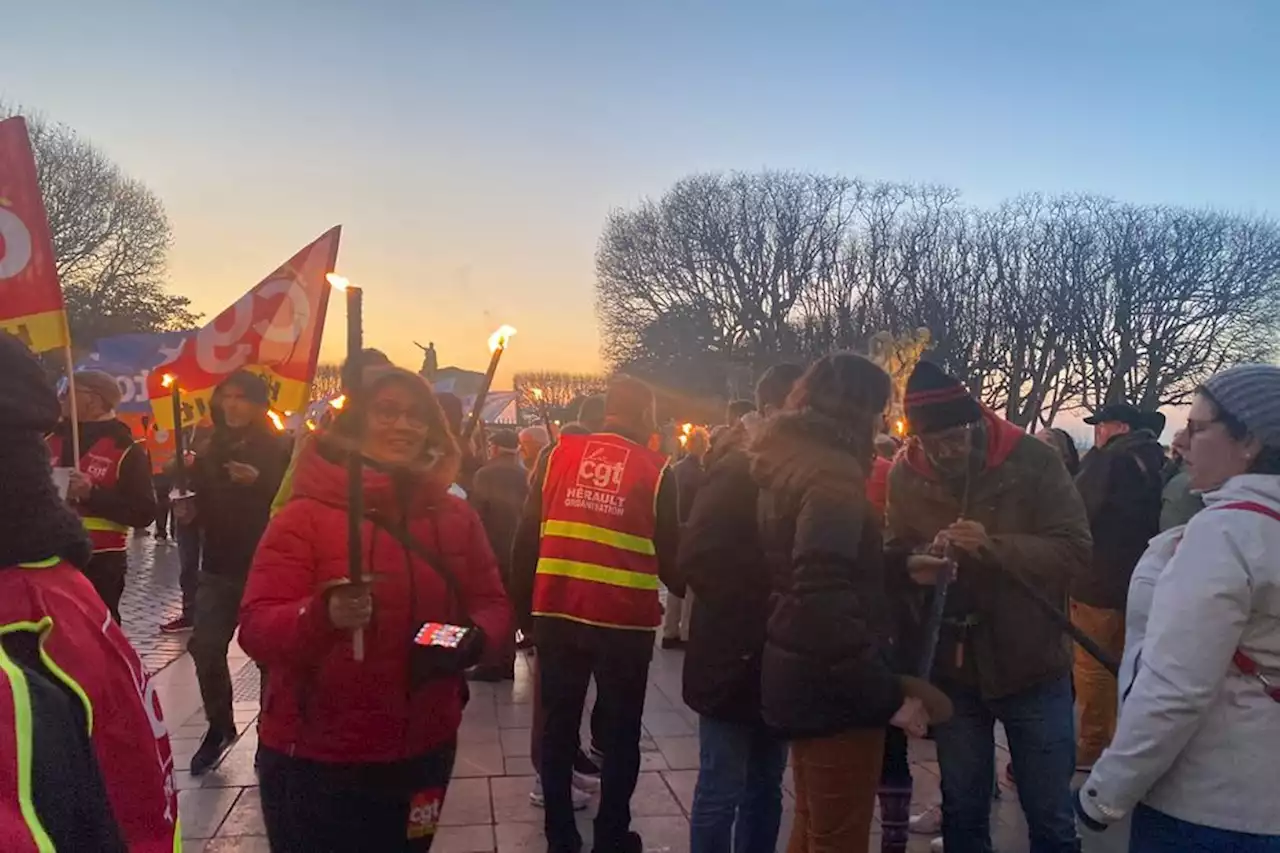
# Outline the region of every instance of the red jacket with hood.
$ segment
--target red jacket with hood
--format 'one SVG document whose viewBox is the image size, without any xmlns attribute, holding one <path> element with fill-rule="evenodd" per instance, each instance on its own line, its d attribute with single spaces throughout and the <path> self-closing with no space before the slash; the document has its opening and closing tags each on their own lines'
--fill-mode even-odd
<svg viewBox="0 0 1280 853">
<path fill-rule="evenodd" d="M 381 763 L 419 757 L 454 740 L 461 720 L 466 685 L 462 677 L 440 678 L 411 691 L 408 658 L 412 635 L 424 621 L 456 622 L 465 615 L 456 612 L 443 577 L 423 559 L 410 553 L 387 531 L 366 520 L 361 531 L 367 570 L 375 574 L 373 623 L 364 631 L 365 659 L 354 662 L 350 632 L 336 630 L 329 621 L 322 591 L 328 583 L 347 577 L 347 472 L 342 460 L 332 458 L 322 441 L 313 441 L 302 452 L 295 476 L 293 497 L 272 520 L 256 553 L 241 606 L 240 643 L 247 653 L 270 671 L 260 722 L 260 742 L 268 748 L 302 758 L 331 763 Z M 365 467 L 364 477 L 366 510 L 389 519 L 403 518 L 411 537 L 440 556 L 458 580 L 466 614 L 487 635 L 486 656 L 501 651 L 499 639 L 512 631 L 512 618 L 496 562 L 480 520 L 466 502 L 447 494 L 448 485 L 437 466 L 413 473 L 411 487 L 399 490 L 389 474 Z"/>
</svg>

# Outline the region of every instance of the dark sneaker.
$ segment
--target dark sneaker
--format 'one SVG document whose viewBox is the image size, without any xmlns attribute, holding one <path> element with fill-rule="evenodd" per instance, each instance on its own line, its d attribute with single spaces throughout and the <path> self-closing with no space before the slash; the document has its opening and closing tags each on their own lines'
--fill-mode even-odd
<svg viewBox="0 0 1280 853">
<path fill-rule="evenodd" d="M 200 776 L 212 769 L 218 764 L 227 750 L 232 746 L 235 741 L 237 734 L 234 728 L 227 730 L 219 730 L 210 728 L 190 762 L 190 772 L 192 776 Z"/>
<path fill-rule="evenodd" d="M 687 644 L 681 637 L 662 637 L 660 645 L 663 650 L 683 649 Z"/>
<path fill-rule="evenodd" d="M 160 626 L 161 632 L 168 633 L 176 633 L 191 630 L 193 627 L 193 620 L 186 616 L 180 616 Z"/>
<path fill-rule="evenodd" d="M 597 841 L 594 846 L 595 853 L 644 853 L 644 844 L 639 834 L 633 831 L 612 842 L 603 842 Z"/>
</svg>

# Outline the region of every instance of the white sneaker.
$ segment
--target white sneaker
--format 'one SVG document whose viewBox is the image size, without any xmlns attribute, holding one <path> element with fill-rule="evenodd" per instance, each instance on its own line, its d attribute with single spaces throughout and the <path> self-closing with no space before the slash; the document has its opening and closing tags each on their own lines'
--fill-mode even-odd
<svg viewBox="0 0 1280 853">
<path fill-rule="evenodd" d="M 941 805 L 936 805 L 919 814 L 909 818 L 909 831 L 914 834 L 929 835 L 937 835 L 941 832 L 942 824 Z"/>
<path fill-rule="evenodd" d="M 944 845 L 942 837 L 935 837 L 930 844 L 930 849 L 931 853 L 944 853 Z"/>
<path fill-rule="evenodd" d="M 585 810 L 591 802 L 591 794 L 576 787 L 571 787 L 571 799 L 574 811 L 580 811 Z M 530 794 L 530 803 L 536 807 L 545 808 L 545 801 L 542 784 L 540 777 L 535 777 L 534 787 Z"/>
<path fill-rule="evenodd" d="M 600 777 L 581 773 L 575 770 L 572 777 L 572 784 L 575 790 L 591 794 L 597 793 L 600 789 Z"/>
</svg>

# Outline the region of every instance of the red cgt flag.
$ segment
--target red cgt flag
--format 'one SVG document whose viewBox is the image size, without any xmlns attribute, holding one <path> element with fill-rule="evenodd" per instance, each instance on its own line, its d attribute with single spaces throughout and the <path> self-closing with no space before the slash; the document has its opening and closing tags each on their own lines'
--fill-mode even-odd
<svg viewBox="0 0 1280 853">
<path fill-rule="evenodd" d="M 170 360 L 149 372 L 148 387 L 156 427 L 171 430 L 173 421 L 170 389 L 164 386 L 164 376 L 171 375 L 181 390 L 183 427 L 193 426 L 206 418 L 214 388 L 235 371 L 245 369 L 263 376 L 271 392 L 271 408 L 282 411 L 302 411 L 309 401 L 310 384 L 314 376 L 331 286 L 324 277 L 335 268 L 341 227 L 334 227 L 302 250 L 200 330 L 185 339 Z"/>
<path fill-rule="evenodd" d="M 59 284 L 46 214 L 37 179 L 36 167 L 25 120 L 20 116 L 0 121 L 0 329 L 20 337 L 33 351 L 42 352 L 67 346 L 70 340 L 61 290 Z"/>
</svg>

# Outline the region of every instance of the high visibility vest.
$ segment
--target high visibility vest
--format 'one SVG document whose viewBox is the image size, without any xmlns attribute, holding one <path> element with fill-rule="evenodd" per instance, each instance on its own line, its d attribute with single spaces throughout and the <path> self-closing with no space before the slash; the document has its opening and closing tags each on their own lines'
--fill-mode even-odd
<svg viewBox="0 0 1280 853">
<path fill-rule="evenodd" d="M 113 437 L 103 437 L 88 448 L 82 448 L 78 468 L 100 489 L 108 490 L 117 486 L 123 459 L 132 445 L 122 447 Z M 73 505 L 79 515 L 92 543 L 94 553 L 127 550 L 129 527 L 114 521 L 89 514 L 79 504 Z M 54 434 L 48 438 L 53 464 L 58 466 L 63 456 L 63 438 Z"/>
<path fill-rule="evenodd" d="M 168 734 L 152 677 L 83 574 L 57 557 L 41 562 L 0 569 L 0 635 L 27 631 L 37 636 L 44 668 L 83 704 L 85 726 L 108 792 L 112 814 L 131 853 L 178 853 L 182 850 L 173 757 Z M 0 645 L 0 805 L 0 850 L 45 853 L 54 849 L 32 797 L 34 762 L 39 762 L 39 744 L 33 737 L 32 705 L 25 674 Z"/>
<path fill-rule="evenodd" d="M 666 457 L 616 434 L 599 433 L 590 435 L 563 436 L 550 454 L 544 487 L 540 550 L 534 589 L 533 612 L 536 616 L 561 618 L 582 623 L 622 629 L 651 630 L 661 624 L 658 567 L 655 545 L 657 492 L 666 463 Z"/>
</svg>

